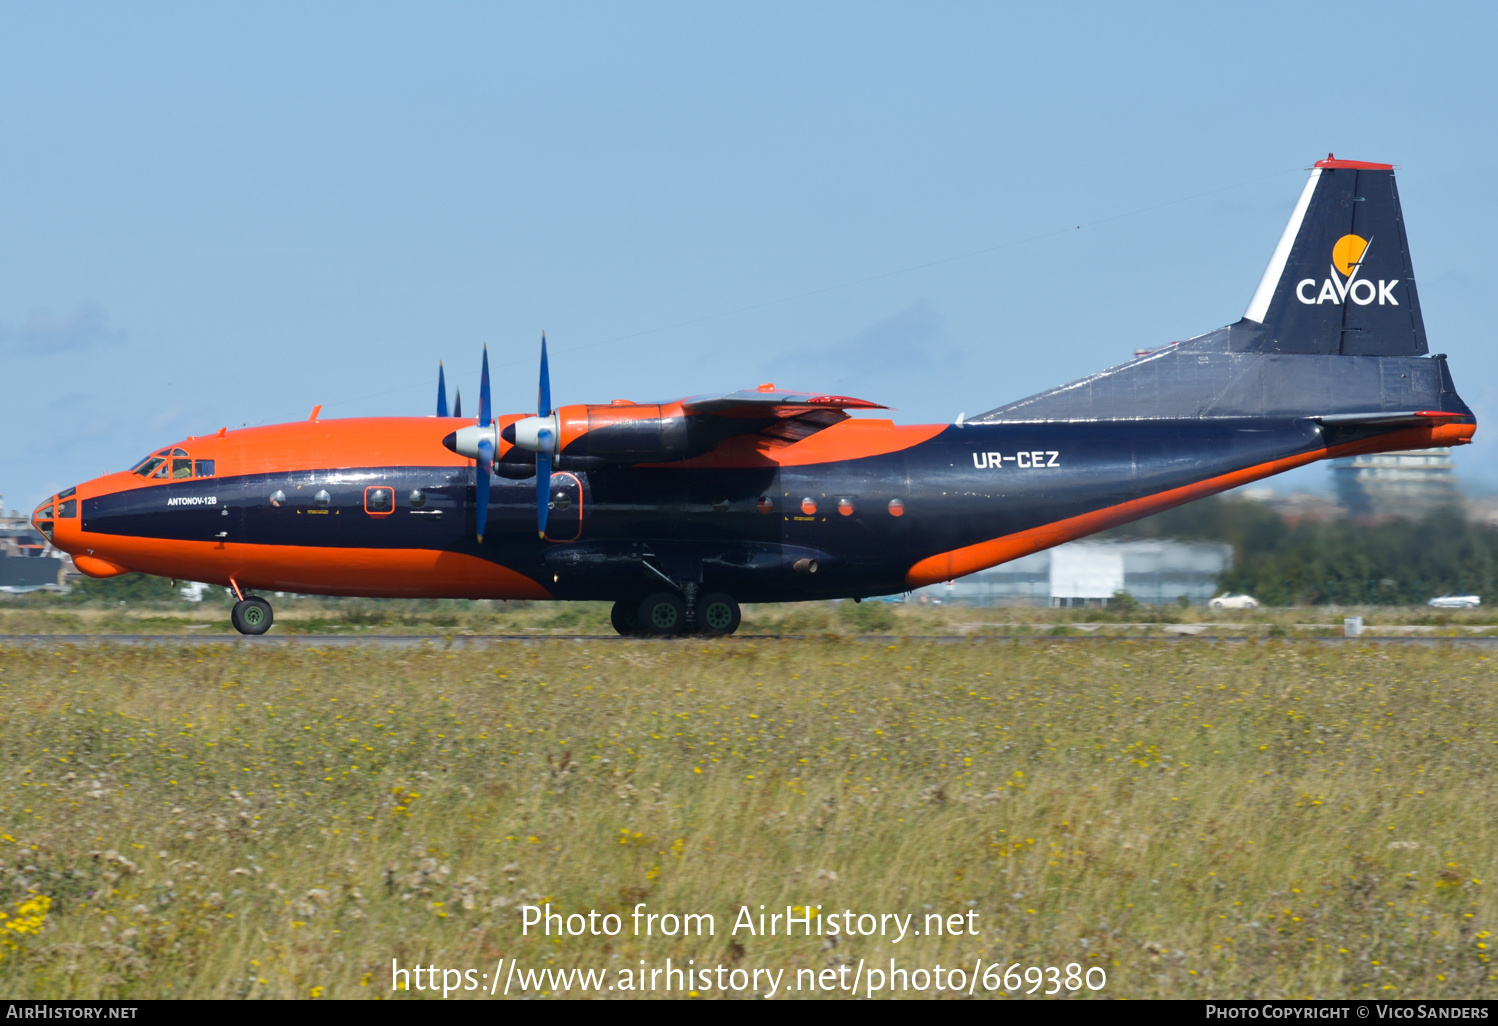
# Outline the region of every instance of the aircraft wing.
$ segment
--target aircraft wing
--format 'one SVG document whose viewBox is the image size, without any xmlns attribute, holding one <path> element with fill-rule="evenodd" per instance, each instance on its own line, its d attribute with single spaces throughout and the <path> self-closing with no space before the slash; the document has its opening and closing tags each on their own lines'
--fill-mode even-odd
<svg viewBox="0 0 1498 1026">
<path fill-rule="evenodd" d="M 783 419 L 801 416 L 814 411 L 858 409 L 887 409 L 888 407 L 869 401 L 850 397 L 771 389 L 755 389 L 714 395 L 698 396 L 682 400 L 682 409 L 689 415 L 710 415 L 729 418 L 750 419 Z"/>
</svg>

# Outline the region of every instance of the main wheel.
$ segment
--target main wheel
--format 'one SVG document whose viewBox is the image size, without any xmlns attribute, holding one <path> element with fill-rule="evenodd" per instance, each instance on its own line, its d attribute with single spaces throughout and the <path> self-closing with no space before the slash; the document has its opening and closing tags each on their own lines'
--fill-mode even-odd
<svg viewBox="0 0 1498 1026">
<path fill-rule="evenodd" d="M 236 602 L 231 611 L 231 620 L 236 630 L 245 635 L 262 635 L 271 628 L 273 621 L 273 611 L 269 602 L 259 597 L 249 597 Z"/>
<path fill-rule="evenodd" d="M 620 599 L 615 602 L 611 610 L 611 623 L 618 634 L 627 637 L 638 633 L 637 619 L 639 608 L 639 602 L 633 599 Z"/>
<path fill-rule="evenodd" d="M 670 635 L 680 633 L 686 628 L 685 605 L 679 596 L 666 592 L 658 592 L 648 596 L 639 604 L 637 617 L 638 629 L 644 633 L 654 635 Z"/>
<path fill-rule="evenodd" d="M 713 592 L 705 595 L 698 601 L 696 621 L 700 632 L 707 635 L 729 635 L 736 631 L 741 621 L 741 612 L 738 603 L 728 594 L 721 592 Z"/>
</svg>

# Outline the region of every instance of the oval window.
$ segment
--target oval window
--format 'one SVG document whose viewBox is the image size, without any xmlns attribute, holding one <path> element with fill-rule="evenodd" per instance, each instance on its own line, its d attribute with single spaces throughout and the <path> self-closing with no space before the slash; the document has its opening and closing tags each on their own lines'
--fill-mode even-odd
<svg viewBox="0 0 1498 1026">
<path fill-rule="evenodd" d="M 801 501 L 800 506 L 802 513 L 808 516 L 814 515 L 817 511 L 817 505 L 814 499 L 810 497 L 806 497 Z"/>
<path fill-rule="evenodd" d="M 774 507 L 773 502 L 768 496 L 760 496 L 756 502 L 756 509 L 759 514 L 768 514 L 772 512 Z"/>
<path fill-rule="evenodd" d="M 845 498 L 839 498 L 837 506 L 839 514 L 846 516 L 852 515 L 855 511 L 855 506 L 851 499 Z"/>
<path fill-rule="evenodd" d="M 270 495 L 269 499 L 270 503 L 273 507 L 281 507 L 287 502 L 285 492 L 278 489 Z"/>
<path fill-rule="evenodd" d="M 322 508 L 326 508 L 330 505 L 331 499 L 329 493 L 325 490 L 320 489 L 313 497 L 314 504 Z"/>
<path fill-rule="evenodd" d="M 424 507 L 427 501 L 425 493 L 420 489 L 414 489 L 409 493 L 408 500 L 410 507 L 418 509 Z"/>
<path fill-rule="evenodd" d="M 905 510 L 904 504 L 902 500 L 897 498 L 889 500 L 888 507 L 890 515 L 897 517 L 902 516 Z"/>
<path fill-rule="evenodd" d="M 388 514 L 392 512 L 394 507 L 394 494 L 393 489 L 387 486 L 370 486 L 365 489 L 365 510 L 371 514 Z"/>
</svg>

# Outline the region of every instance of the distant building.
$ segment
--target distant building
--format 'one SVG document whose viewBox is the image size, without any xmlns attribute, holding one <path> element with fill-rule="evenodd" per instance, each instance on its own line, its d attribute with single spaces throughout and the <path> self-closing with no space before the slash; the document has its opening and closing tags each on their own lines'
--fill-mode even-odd
<svg viewBox="0 0 1498 1026">
<path fill-rule="evenodd" d="M 8 516 L 0 515 L 0 593 L 20 593 L 41 590 L 65 590 L 64 577 L 73 570 L 71 559 L 55 548 L 16 510 Z M 0 496 L 0 514 L 3 514 L 3 496 Z"/>
<path fill-rule="evenodd" d="M 1416 519 L 1438 508 L 1460 507 L 1462 498 L 1455 474 L 1455 466 L 1449 448 L 1372 454 L 1330 461 L 1339 500 L 1349 514 L 1362 517 Z"/>
<path fill-rule="evenodd" d="M 1296 523 L 1303 521 L 1320 522 L 1344 518 L 1347 512 L 1336 500 L 1320 494 L 1304 491 L 1281 495 L 1269 486 L 1244 487 L 1235 493 L 1243 500 L 1258 503 L 1265 506 L 1287 522 Z"/>
<path fill-rule="evenodd" d="M 1117 593 L 1126 591 L 1136 600 L 1151 604 L 1177 604 L 1183 596 L 1190 605 L 1204 605 L 1217 591 L 1216 578 L 1232 564 L 1232 547 L 1225 543 L 1189 543 L 1153 540 L 1115 542 L 1072 542 L 943 584 L 920 589 L 914 594 L 948 602 L 982 606 L 1005 605 L 1065 606 L 1109 604 Z"/>
</svg>

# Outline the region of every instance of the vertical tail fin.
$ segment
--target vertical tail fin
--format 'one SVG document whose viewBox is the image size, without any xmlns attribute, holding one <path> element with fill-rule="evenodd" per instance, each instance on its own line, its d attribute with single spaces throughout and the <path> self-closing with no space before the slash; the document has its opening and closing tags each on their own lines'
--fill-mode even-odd
<svg viewBox="0 0 1498 1026">
<path fill-rule="evenodd" d="M 1233 326 L 1234 350 L 1335 355 L 1422 356 L 1428 349 L 1392 165 L 1340 160 L 1331 157 L 1317 162 L 1243 319 Z"/>
</svg>

